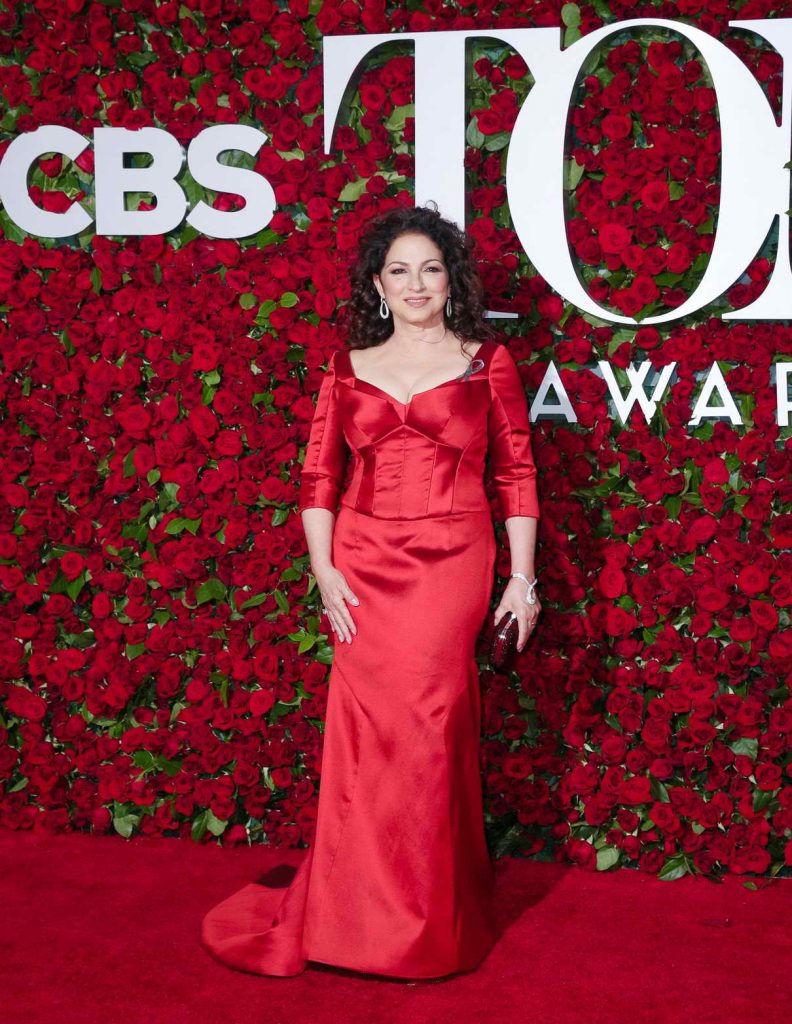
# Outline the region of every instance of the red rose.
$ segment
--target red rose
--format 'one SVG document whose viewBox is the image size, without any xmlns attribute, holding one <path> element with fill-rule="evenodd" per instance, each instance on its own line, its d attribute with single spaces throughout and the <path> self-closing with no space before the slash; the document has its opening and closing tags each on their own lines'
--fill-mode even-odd
<svg viewBox="0 0 792 1024">
<path fill-rule="evenodd" d="M 743 592 L 751 596 L 755 596 L 761 594 L 766 593 L 769 587 L 771 576 L 770 572 L 756 564 L 742 567 L 737 576 L 737 585 Z"/>
<path fill-rule="evenodd" d="M 618 140 L 625 139 L 631 135 L 632 131 L 632 121 L 628 116 L 617 114 L 608 114 L 602 120 L 601 124 L 603 133 L 611 140 Z"/>
<path fill-rule="evenodd" d="M 591 871 L 596 870 L 596 863 L 597 855 L 591 843 L 582 840 L 572 839 L 567 843 L 566 848 L 567 856 L 571 862 L 587 870 Z"/>
<path fill-rule="evenodd" d="M 627 584 L 625 575 L 620 569 L 610 566 L 604 566 L 597 575 L 595 584 L 600 593 L 605 597 L 614 599 L 627 593 Z"/>
<path fill-rule="evenodd" d="M 632 778 L 625 780 L 620 790 L 619 799 L 621 803 L 630 804 L 649 803 L 653 799 L 651 793 L 649 779 L 645 776 L 636 776 Z"/>
<path fill-rule="evenodd" d="M 263 715 L 269 712 L 275 704 L 275 696 L 273 692 L 265 689 L 261 689 L 252 693 L 250 698 L 249 705 L 251 713 L 255 716 Z"/>
<path fill-rule="evenodd" d="M 724 484 L 728 482 L 729 478 L 729 472 L 723 459 L 717 458 L 707 462 L 703 469 L 703 479 L 710 484 Z"/>
<path fill-rule="evenodd" d="M 749 601 L 749 608 L 752 621 L 769 632 L 774 630 L 778 627 L 779 618 L 777 610 L 769 603 L 765 601 Z"/>
<path fill-rule="evenodd" d="M 743 849 L 735 850 L 729 862 L 730 869 L 738 874 L 749 872 L 759 874 L 765 874 L 771 865 L 771 857 L 767 850 L 760 847 L 751 846 Z"/>
<path fill-rule="evenodd" d="M 600 244 L 604 252 L 609 253 L 618 253 L 625 249 L 631 242 L 631 232 L 621 224 L 613 223 L 607 223 L 600 226 L 598 237 Z"/>
<path fill-rule="evenodd" d="M 648 182 L 642 189 L 640 195 L 641 201 L 647 208 L 656 212 L 661 212 L 667 209 L 669 202 L 669 196 L 668 185 L 666 181 L 657 180 L 657 181 Z"/>
</svg>

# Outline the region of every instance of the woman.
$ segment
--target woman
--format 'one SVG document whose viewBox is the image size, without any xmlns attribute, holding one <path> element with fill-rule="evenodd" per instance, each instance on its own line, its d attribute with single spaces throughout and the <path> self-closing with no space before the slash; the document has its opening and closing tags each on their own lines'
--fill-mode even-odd
<svg viewBox="0 0 792 1024">
<path fill-rule="evenodd" d="M 494 942 L 493 871 L 485 841 L 479 768 L 480 697 L 475 648 L 492 593 L 496 543 L 483 477 L 486 456 L 509 538 L 513 574 L 494 613 L 494 622 L 510 610 L 519 620 L 518 649 L 523 647 L 539 613 L 533 564 L 538 508 L 526 398 L 515 362 L 483 318 L 484 306 L 467 236 L 431 208 L 394 209 L 375 219 L 361 245 L 349 309 L 349 349 L 333 353 L 322 382 L 303 467 L 299 502 L 313 570 L 336 643 L 330 676 L 315 840 L 286 891 L 253 883 L 206 915 L 203 933 L 206 948 L 229 966 L 264 974 L 296 975 L 309 960 L 391 977 L 434 978 L 475 968 Z M 341 493 L 350 453 L 354 456 L 351 481 Z"/>
</svg>

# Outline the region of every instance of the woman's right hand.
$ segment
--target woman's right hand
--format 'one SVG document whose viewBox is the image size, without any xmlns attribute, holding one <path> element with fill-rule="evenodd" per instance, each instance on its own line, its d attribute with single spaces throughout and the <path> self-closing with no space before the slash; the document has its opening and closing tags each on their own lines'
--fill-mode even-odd
<svg viewBox="0 0 792 1024">
<path fill-rule="evenodd" d="M 331 565 L 326 568 L 314 573 L 321 594 L 323 607 L 328 617 L 331 626 L 339 640 L 351 643 L 351 633 L 357 634 L 357 630 L 346 603 L 348 600 L 354 605 L 359 605 L 359 600 L 349 586 L 343 573 Z"/>
</svg>

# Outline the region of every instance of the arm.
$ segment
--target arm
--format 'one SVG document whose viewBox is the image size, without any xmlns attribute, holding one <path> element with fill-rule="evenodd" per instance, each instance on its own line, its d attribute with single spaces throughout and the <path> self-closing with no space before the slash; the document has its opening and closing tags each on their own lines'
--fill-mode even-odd
<svg viewBox="0 0 792 1024">
<path fill-rule="evenodd" d="M 490 367 L 491 404 L 488 423 L 489 455 L 494 487 L 509 539 L 511 558 L 511 572 L 523 572 L 530 580 L 535 578 L 535 551 L 538 521 L 540 514 L 536 483 L 537 472 L 532 453 L 530 421 L 525 393 L 517 366 L 508 350 L 501 345 L 493 355 Z M 520 579 L 511 579 L 494 614 L 495 623 L 509 610 L 518 616 L 520 627 L 517 648 L 522 649 L 541 609 L 539 601 L 531 606 L 525 603 L 526 587 Z"/>
<path fill-rule="evenodd" d="M 343 575 L 332 563 L 332 541 L 340 491 L 348 461 L 349 449 L 343 434 L 335 386 L 335 354 L 332 355 L 320 388 L 301 474 L 298 505 L 308 546 L 311 569 L 316 578 L 331 625 L 341 638 L 351 642 L 350 632 L 356 631 L 345 602 L 348 598 L 354 604 L 358 603 Z"/>
</svg>

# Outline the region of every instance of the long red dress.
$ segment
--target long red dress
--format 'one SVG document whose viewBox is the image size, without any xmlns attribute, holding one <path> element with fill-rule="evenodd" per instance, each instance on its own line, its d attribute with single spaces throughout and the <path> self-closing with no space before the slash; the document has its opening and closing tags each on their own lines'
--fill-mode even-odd
<svg viewBox="0 0 792 1024">
<path fill-rule="evenodd" d="M 480 687 L 474 650 L 491 598 L 496 547 L 492 518 L 483 483 L 487 453 L 502 516 L 539 516 L 526 398 L 516 364 L 506 347 L 488 340 L 479 347 L 475 372 L 416 394 L 406 404 L 355 375 L 348 351 L 334 352 L 322 383 L 302 471 L 299 508 L 322 506 L 336 512 L 331 555 L 361 603 L 348 606 L 357 629 L 350 643 L 335 643 L 329 682 L 315 838 L 288 887 L 276 889 L 254 881 L 212 909 L 203 920 L 202 940 L 212 955 L 233 968 L 268 975 L 295 975 L 311 961 L 401 978 L 432 978 L 475 968 L 494 943 L 493 872 L 485 841 L 479 763 Z M 340 494 L 350 451 L 355 461 L 349 486 Z"/>
</svg>

